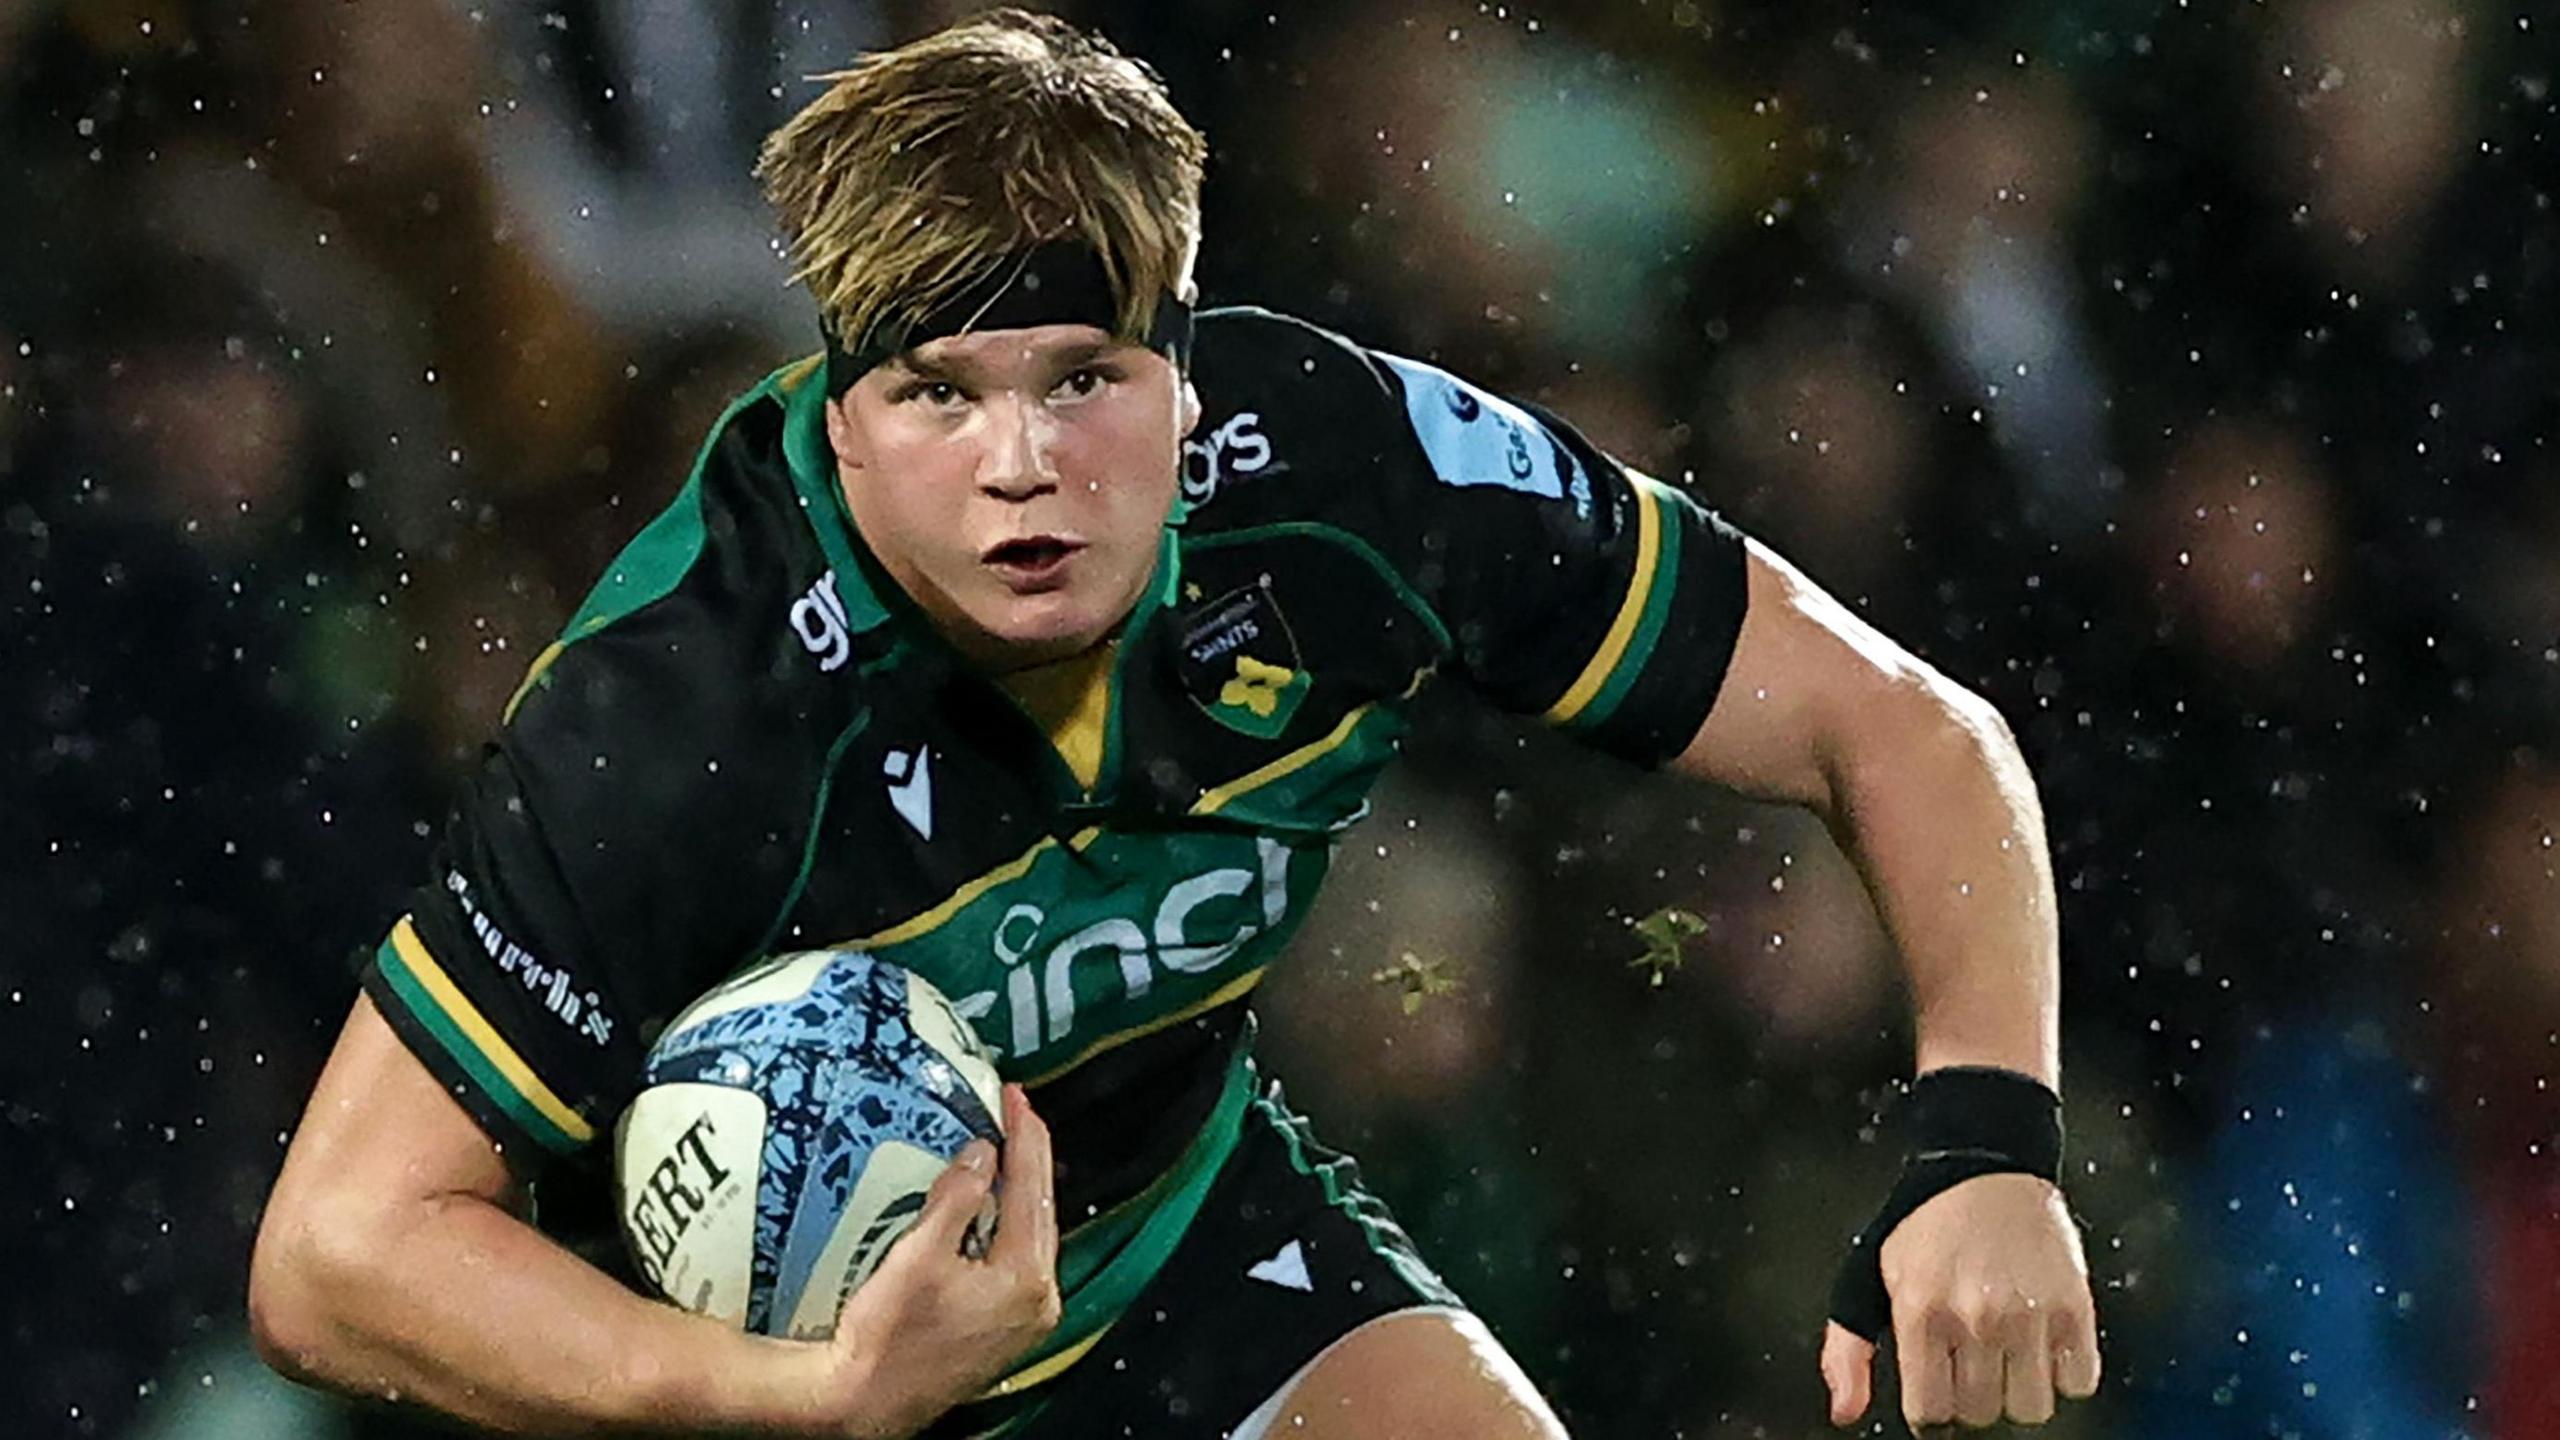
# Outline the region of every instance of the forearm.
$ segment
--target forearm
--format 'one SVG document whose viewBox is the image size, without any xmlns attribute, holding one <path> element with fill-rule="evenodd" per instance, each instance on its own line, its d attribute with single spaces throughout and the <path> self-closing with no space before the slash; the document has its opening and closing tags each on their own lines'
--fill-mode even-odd
<svg viewBox="0 0 2560 1440">
<path fill-rule="evenodd" d="M 260 1324 L 270 1362 L 306 1381 L 353 1395 L 420 1404 L 488 1429 L 511 1434 L 814 1433 L 824 1422 L 826 1347 L 742 1334 L 714 1321 L 638 1297 L 487 1200 L 461 1193 L 418 1205 L 349 1254 L 260 1257 L 261 1311 L 294 1317 L 289 1325 Z"/>
<path fill-rule="evenodd" d="M 1828 765 L 1831 797 L 1824 819 L 1863 877 L 1909 981 L 1914 1009 L 1918 1072 L 1954 1065 L 1992 1065 L 2020 1071 L 2058 1088 L 2059 945 L 2055 892 L 2040 803 L 2022 754 L 2006 726 L 1989 704 L 1941 680 L 1905 697 L 1901 714 L 1874 714 Z"/>
</svg>

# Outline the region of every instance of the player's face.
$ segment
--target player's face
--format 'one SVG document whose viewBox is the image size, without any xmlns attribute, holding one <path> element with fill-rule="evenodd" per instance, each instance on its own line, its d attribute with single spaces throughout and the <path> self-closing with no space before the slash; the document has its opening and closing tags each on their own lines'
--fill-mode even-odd
<svg viewBox="0 0 2560 1440">
<path fill-rule="evenodd" d="M 990 669 L 1012 669 L 1076 653 L 1101 641 L 1132 611 L 1152 571 L 1162 526 L 1177 494 L 1181 440 L 1198 418 L 1197 396 L 1165 356 L 1086 325 L 1064 324 L 954 336 L 928 342 L 874 369 L 828 407 L 829 430 L 851 516 L 879 562 L 972 661 Z"/>
</svg>

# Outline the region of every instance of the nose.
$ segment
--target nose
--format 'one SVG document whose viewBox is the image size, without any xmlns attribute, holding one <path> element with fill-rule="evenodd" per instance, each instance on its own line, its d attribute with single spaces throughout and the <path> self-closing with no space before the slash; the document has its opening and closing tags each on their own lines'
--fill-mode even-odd
<svg viewBox="0 0 2560 1440">
<path fill-rule="evenodd" d="M 1049 453 L 1055 425 L 1042 406 L 1007 397 L 988 404 L 981 412 L 992 430 L 978 469 L 981 493 L 1007 501 L 1024 501 L 1058 489 L 1058 476 Z"/>
</svg>

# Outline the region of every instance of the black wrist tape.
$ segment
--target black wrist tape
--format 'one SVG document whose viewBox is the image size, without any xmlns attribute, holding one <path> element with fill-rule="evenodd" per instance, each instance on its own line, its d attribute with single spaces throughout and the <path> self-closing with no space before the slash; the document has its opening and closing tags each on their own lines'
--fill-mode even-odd
<svg viewBox="0 0 2560 1440">
<path fill-rule="evenodd" d="M 1876 1217 L 1858 1234 L 1836 1275 L 1831 1296 L 1831 1319 L 1865 1340 L 1875 1342 L 1891 1324 L 1890 1302 L 1881 1270 L 1880 1250 L 1895 1228 L 1930 1199 L 1959 1183 L 1988 1174 L 2023 1173 L 2058 1183 L 2064 1138 L 2058 1095 L 2039 1081 L 2018 1072 L 1989 1067 L 1949 1067 L 1924 1074 L 1914 1081 L 1904 1115 L 1911 1149 L 1901 1174 Z"/>
</svg>

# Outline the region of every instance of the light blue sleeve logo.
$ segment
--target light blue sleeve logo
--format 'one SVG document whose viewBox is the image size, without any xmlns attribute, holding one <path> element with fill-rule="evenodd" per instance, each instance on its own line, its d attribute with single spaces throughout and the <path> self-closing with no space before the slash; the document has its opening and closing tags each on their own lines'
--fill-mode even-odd
<svg viewBox="0 0 2560 1440">
<path fill-rule="evenodd" d="M 1551 498 L 1563 498 L 1573 461 L 1524 409 L 1434 366 L 1379 352 L 1372 352 L 1396 373 L 1402 384 L 1408 418 L 1438 479 L 1452 486 L 1492 485 Z M 1587 493 L 1587 486 L 1577 482 L 1576 492 Z"/>
</svg>

